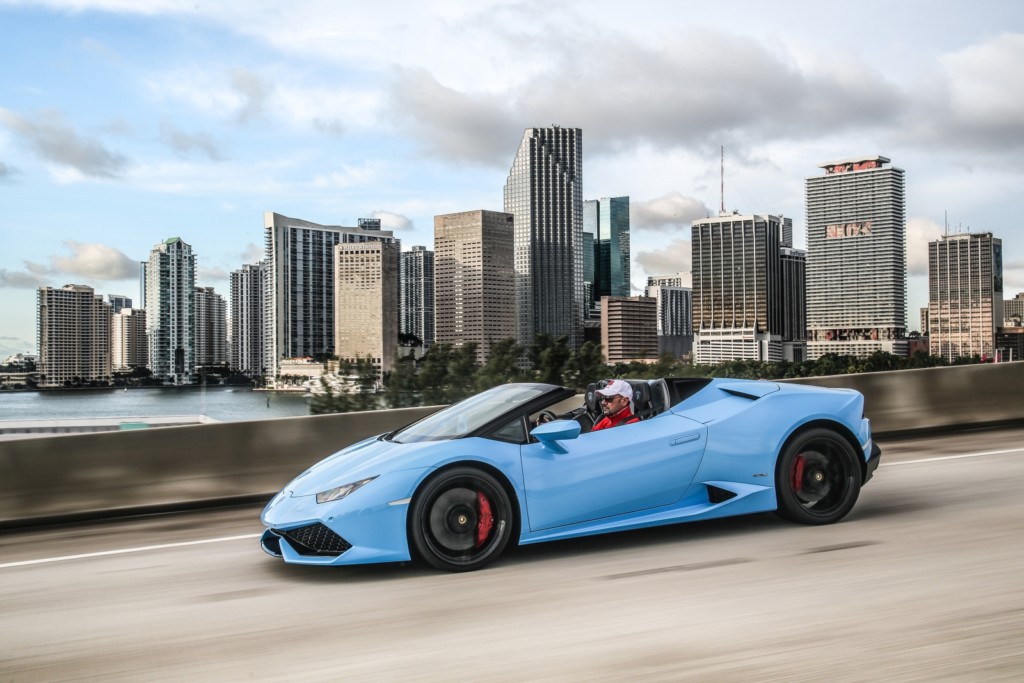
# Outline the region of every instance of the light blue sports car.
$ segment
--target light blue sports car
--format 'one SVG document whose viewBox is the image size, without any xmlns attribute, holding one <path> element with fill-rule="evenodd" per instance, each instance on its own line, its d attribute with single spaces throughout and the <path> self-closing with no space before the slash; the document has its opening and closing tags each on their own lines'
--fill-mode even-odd
<svg viewBox="0 0 1024 683">
<path fill-rule="evenodd" d="M 482 392 L 401 429 L 356 443 L 321 461 L 289 483 L 264 509 L 261 545 L 267 553 L 293 563 L 335 565 L 404 561 L 417 557 L 444 571 L 478 570 L 496 559 L 510 543 L 526 544 L 690 521 L 777 510 L 785 519 L 808 524 L 835 523 L 852 510 L 862 486 L 876 470 L 881 452 L 872 440 L 862 395 L 855 391 L 751 380 L 673 378 L 631 381 L 633 412 L 641 418 L 636 423 L 590 432 L 599 414 L 595 383 L 581 401 L 572 389 L 539 383 L 507 384 Z"/>
</svg>

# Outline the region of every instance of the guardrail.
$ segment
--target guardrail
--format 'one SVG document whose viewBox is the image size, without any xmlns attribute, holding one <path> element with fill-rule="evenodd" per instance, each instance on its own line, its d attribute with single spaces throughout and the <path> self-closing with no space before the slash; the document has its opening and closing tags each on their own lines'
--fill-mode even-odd
<svg viewBox="0 0 1024 683">
<path fill-rule="evenodd" d="M 305 468 L 343 446 L 369 436 L 392 430 L 438 409 L 430 407 L 102 433 L 0 441 L 0 529 L 47 520 L 114 515 L 143 510 L 193 507 L 234 500 L 266 499 Z M 857 389 L 865 395 L 867 412 L 876 435 L 1024 419 L 1024 362 L 1019 362 L 800 379 L 800 383 Z"/>
</svg>

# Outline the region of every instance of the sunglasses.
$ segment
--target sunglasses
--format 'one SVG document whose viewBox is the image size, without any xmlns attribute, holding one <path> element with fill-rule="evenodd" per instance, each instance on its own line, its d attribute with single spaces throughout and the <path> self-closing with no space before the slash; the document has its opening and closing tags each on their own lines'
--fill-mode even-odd
<svg viewBox="0 0 1024 683">
<path fill-rule="evenodd" d="M 613 400 L 619 396 L 617 393 L 616 395 L 608 396 L 603 396 L 598 400 L 601 402 L 609 402 Z"/>
</svg>

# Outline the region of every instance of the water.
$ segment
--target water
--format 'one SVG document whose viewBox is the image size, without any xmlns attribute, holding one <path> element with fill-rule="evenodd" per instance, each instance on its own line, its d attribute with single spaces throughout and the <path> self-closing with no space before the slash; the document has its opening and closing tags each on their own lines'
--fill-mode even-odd
<svg viewBox="0 0 1024 683">
<path fill-rule="evenodd" d="M 184 389 L 146 388 L 103 390 L 30 392 L 0 392 L 0 420 L 64 419 L 69 418 L 183 416 L 205 415 L 219 421 L 227 422 L 309 415 L 307 400 L 301 393 L 256 392 L 246 387 L 205 387 Z"/>
</svg>

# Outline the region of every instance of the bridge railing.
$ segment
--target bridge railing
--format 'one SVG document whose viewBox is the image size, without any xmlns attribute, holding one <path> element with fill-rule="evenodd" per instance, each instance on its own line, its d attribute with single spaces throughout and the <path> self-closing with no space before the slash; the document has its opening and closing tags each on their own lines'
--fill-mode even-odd
<svg viewBox="0 0 1024 683">
<path fill-rule="evenodd" d="M 46 520 L 109 515 L 149 509 L 180 508 L 269 497 L 307 467 L 345 445 L 405 425 L 437 409 L 433 407 L 277 419 L 0 441 L 0 528 Z M 1024 362 L 1017 362 L 801 379 L 801 383 L 858 389 L 865 395 L 867 412 L 877 435 L 1024 419 Z"/>
</svg>

